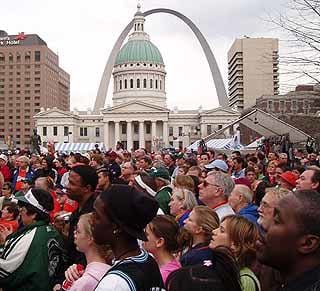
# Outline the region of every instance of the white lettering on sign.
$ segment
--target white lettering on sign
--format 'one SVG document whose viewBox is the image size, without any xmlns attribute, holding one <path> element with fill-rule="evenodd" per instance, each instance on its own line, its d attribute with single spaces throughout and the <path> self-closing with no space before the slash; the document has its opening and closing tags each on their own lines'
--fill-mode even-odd
<svg viewBox="0 0 320 291">
<path fill-rule="evenodd" d="M 18 45 L 20 44 L 20 40 L 12 40 L 8 39 L 10 40 L 5 40 L 5 41 L 0 39 L 0 46 L 5 46 Z"/>
</svg>

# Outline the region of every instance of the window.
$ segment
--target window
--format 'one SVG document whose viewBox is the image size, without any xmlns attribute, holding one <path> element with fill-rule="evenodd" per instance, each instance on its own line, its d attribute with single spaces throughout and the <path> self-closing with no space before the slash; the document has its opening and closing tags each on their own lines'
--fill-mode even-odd
<svg viewBox="0 0 320 291">
<path fill-rule="evenodd" d="M 218 126 L 218 130 L 222 129 L 223 126 L 220 124 Z"/>
<path fill-rule="evenodd" d="M 147 88 L 147 79 L 144 79 L 143 82 L 143 88 Z"/>
<path fill-rule="evenodd" d="M 35 51 L 35 61 L 38 62 L 40 61 L 40 55 L 41 57 L 40 51 Z"/>
<path fill-rule="evenodd" d="M 21 60 L 21 55 L 19 54 L 17 54 L 17 62 L 20 62 Z"/>
<path fill-rule="evenodd" d="M 9 57 L 9 62 L 13 62 L 13 56 L 10 52 Z"/>
<path fill-rule="evenodd" d="M 58 129 L 55 125 L 53 128 L 53 136 L 57 136 L 58 130 Z"/>
<path fill-rule="evenodd" d="M 169 127 L 169 136 L 173 136 L 173 127 Z"/>
<path fill-rule="evenodd" d="M 133 79 L 130 79 L 130 88 L 133 88 Z"/>
<path fill-rule="evenodd" d="M 126 134 L 127 132 L 127 125 L 124 123 L 122 123 L 121 126 L 121 130 L 122 134 Z"/>
<path fill-rule="evenodd" d="M 155 88 L 158 89 L 158 80 L 155 80 Z"/>
<path fill-rule="evenodd" d="M 153 88 L 153 81 L 154 80 L 150 79 L 150 88 Z"/>
<path fill-rule="evenodd" d="M 134 131 L 135 134 L 139 133 L 139 127 L 138 123 L 133 123 Z"/>
<path fill-rule="evenodd" d="M 159 80 L 159 86 L 160 84 L 159 89 L 162 90 L 162 82 L 163 81 Z"/>
<path fill-rule="evenodd" d="M 127 79 L 125 79 L 124 84 L 124 88 L 127 89 Z"/>
<path fill-rule="evenodd" d="M 183 127 L 178 127 L 178 135 L 181 136 L 183 135 L 183 131 L 182 133 L 183 130 Z"/>
<path fill-rule="evenodd" d="M 212 126 L 211 125 L 207 125 L 207 133 L 208 135 L 212 133 Z"/>
<path fill-rule="evenodd" d="M 120 91 L 122 88 L 122 80 L 120 80 Z"/>
<path fill-rule="evenodd" d="M 41 135 L 46 136 L 47 136 L 47 127 L 43 127 L 42 130 L 43 130 L 43 134 Z"/>
<path fill-rule="evenodd" d="M 95 128 L 95 133 L 96 137 L 100 137 L 100 128 L 98 127 Z"/>
<path fill-rule="evenodd" d="M 85 127 L 80 127 L 80 136 L 87 136 L 87 128 Z"/>
<path fill-rule="evenodd" d="M 150 134 L 151 132 L 151 124 L 150 123 L 146 123 L 146 134 Z"/>
<path fill-rule="evenodd" d="M 64 136 L 68 136 L 69 134 L 69 128 L 66 126 L 64 126 Z"/>
<path fill-rule="evenodd" d="M 140 86 L 140 79 L 137 79 L 137 87 L 139 90 Z"/>
</svg>

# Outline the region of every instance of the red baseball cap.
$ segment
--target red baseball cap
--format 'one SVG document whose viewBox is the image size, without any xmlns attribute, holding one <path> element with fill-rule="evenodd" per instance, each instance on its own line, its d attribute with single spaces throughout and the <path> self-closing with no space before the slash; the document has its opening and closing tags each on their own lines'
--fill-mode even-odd
<svg viewBox="0 0 320 291">
<path fill-rule="evenodd" d="M 292 186 L 294 187 L 296 186 L 296 182 L 297 178 L 295 174 L 294 173 L 290 171 L 287 171 L 283 173 L 280 176 L 281 178 Z"/>
</svg>

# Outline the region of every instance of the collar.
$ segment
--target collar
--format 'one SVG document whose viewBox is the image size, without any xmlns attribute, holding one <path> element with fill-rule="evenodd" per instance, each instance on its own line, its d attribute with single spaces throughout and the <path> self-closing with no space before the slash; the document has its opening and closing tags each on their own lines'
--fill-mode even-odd
<svg viewBox="0 0 320 291">
<path fill-rule="evenodd" d="M 216 204 L 210 207 L 214 210 L 221 207 L 222 206 L 226 205 L 227 203 L 228 205 L 228 201 L 223 201 L 223 202 Z"/>
</svg>

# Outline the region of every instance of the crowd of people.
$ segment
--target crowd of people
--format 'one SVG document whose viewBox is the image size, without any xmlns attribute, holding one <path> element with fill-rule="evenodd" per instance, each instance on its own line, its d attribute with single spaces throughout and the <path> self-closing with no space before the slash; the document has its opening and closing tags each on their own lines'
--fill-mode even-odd
<svg viewBox="0 0 320 291">
<path fill-rule="evenodd" d="M 316 153 L 306 153 L 302 150 L 296 150 L 293 159 L 289 160 L 287 153 L 257 151 L 246 155 L 237 150 L 229 154 L 217 153 L 212 149 L 193 151 L 170 151 L 148 152 L 142 148 L 129 152 L 118 146 L 115 150 L 101 151 L 97 148 L 84 154 L 76 153 L 65 154 L 52 151 L 41 155 L 22 151 L 17 154 L 0 154 L 0 288 L 4 290 L 99 290 L 162 290 L 175 291 L 210 290 L 225 291 L 229 290 L 258 291 L 286 290 L 311 291 L 320 290 L 320 156 Z"/>
</svg>

